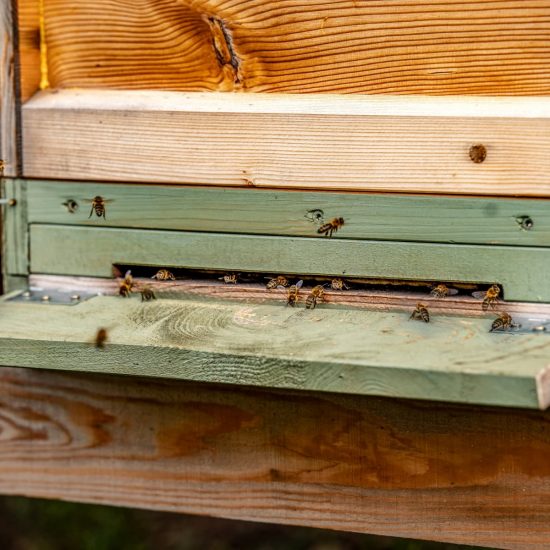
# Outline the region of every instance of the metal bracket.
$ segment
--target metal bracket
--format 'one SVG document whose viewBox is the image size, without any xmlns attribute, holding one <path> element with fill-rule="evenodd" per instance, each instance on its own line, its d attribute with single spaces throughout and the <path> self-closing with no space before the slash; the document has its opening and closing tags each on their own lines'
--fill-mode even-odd
<svg viewBox="0 0 550 550">
<path fill-rule="evenodd" d="M 42 303 L 46 305 L 76 305 L 99 295 L 101 293 L 94 292 L 78 291 L 78 292 L 59 289 L 49 289 L 47 290 L 35 287 L 30 288 L 19 292 L 7 298 L 6 302 L 38 303 Z"/>
</svg>

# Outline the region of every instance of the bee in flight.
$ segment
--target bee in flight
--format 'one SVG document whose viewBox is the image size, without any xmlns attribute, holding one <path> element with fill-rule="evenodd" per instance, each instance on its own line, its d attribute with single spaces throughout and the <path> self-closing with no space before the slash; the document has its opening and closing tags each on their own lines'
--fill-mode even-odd
<svg viewBox="0 0 550 550">
<path fill-rule="evenodd" d="M 336 290 L 349 290 L 350 288 L 344 281 L 343 279 L 339 278 L 333 278 L 331 282 L 331 289 Z"/>
<path fill-rule="evenodd" d="M 173 274 L 173 273 L 166 269 L 161 269 L 152 277 L 150 278 L 155 279 L 156 279 L 160 281 L 172 280 L 176 281 L 176 277 Z"/>
<path fill-rule="evenodd" d="M 141 301 L 148 301 L 154 299 L 156 300 L 156 296 L 154 292 L 150 287 L 146 286 L 140 291 L 141 295 Z"/>
<path fill-rule="evenodd" d="M 106 220 L 106 206 L 105 208 L 106 203 L 111 202 L 111 200 L 107 200 L 100 196 L 96 196 L 92 199 L 86 199 L 87 202 L 91 202 L 91 209 L 89 214 L 88 219 L 91 218 L 95 210 L 96 217 L 102 217 Z"/>
<path fill-rule="evenodd" d="M 289 283 L 288 279 L 284 276 L 280 275 L 275 278 L 272 278 L 267 282 L 266 287 L 269 290 L 274 289 L 280 287 L 286 287 L 290 284 Z"/>
<path fill-rule="evenodd" d="M 490 332 L 501 331 L 505 331 L 511 328 L 520 326 L 513 322 L 512 316 L 505 312 L 502 312 L 492 324 Z"/>
<path fill-rule="evenodd" d="M 344 225 L 344 220 L 341 216 L 340 218 L 335 218 L 331 220 L 331 221 L 320 226 L 317 231 L 318 234 L 323 234 L 326 236 L 331 237 L 334 232 L 338 231 L 338 229 Z"/>
<path fill-rule="evenodd" d="M 106 329 L 104 328 L 100 328 L 97 332 L 95 339 L 95 347 L 99 349 L 103 349 L 108 338 L 108 334 Z"/>
<path fill-rule="evenodd" d="M 133 290 L 134 280 L 129 269 L 126 273 L 124 278 L 119 287 L 119 295 L 125 297 L 129 297 L 129 296 Z"/>
<path fill-rule="evenodd" d="M 443 284 L 439 284 L 434 287 L 430 293 L 431 296 L 437 298 L 444 298 L 448 296 L 457 294 L 458 290 L 450 288 Z"/>
<path fill-rule="evenodd" d="M 227 274 L 219 278 L 219 280 L 224 280 L 222 281 L 226 284 L 235 284 L 238 282 L 238 278 L 237 274 Z"/>
<path fill-rule="evenodd" d="M 429 313 L 425 305 L 421 303 L 418 303 L 415 309 L 411 315 L 410 319 L 426 322 L 424 323 L 429 323 L 430 321 Z"/>
<path fill-rule="evenodd" d="M 324 289 L 323 285 L 316 285 L 311 291 L 306 300 L 306 309 L 313 309 L 316 307 L 318 299 L 320 302 L 323 298 L 324 293 Z"/>
<path fill-rule="evenodd" d="M 474 292 L 472 295 L 477 298 L 483 297 L 482 306 L 482 310 L 486 312 L 490 307 L 495 308 L 499 298 L 500 294 L 500 289 L 498 285 L 494 284 L 485 292 Z"/>
<path fill-rule="evenodd" d="M 298 301 L 298 297 L 299 291 L 303 284 L 303 280 L 299 280 L 296 284 L 293 285 L 288 288 L 287 301 L 287 305 L 294 307 Z"/>
</svg>

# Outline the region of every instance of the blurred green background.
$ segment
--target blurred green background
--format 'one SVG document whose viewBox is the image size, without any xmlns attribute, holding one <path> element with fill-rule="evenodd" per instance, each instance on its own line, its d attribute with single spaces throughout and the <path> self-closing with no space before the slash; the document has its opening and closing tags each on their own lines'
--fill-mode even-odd
<svg viewBox="0 0 550 550">
<path fill-rule="evenodd" d="M 416 541 L 336 532 L 316 529 L 243 522 L 158 512 L 15 497 L 0 497 L 0 549 L 5 550 L 219 550 L 444 550 L 474 549 L 474 547 Z"/>
</svg>

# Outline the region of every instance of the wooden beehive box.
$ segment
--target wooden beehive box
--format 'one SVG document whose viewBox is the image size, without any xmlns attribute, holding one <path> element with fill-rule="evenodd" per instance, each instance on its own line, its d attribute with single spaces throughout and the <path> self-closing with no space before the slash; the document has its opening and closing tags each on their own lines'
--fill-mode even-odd
<svg viewBox="0 0 550 550">
<path fill-rule="evenodd" d="M 548 548 L 548 412 L 516 409 L 547 409 L 550 397 L 550 1 L 336 0 L 330 2 L 287 0 L 98 0 L 0 0 L 0 155 L 2 171 L 2 263 L 4 294 L 0 300 L 0 366 L 45 369 L 0 369 L 1 491 L 429 538 L 521 549 Z M 266 279 L 280 275 L 304 283 L 295 307 L 287 306 L 287 288 L 266 289 Z M 496 316 L 507 311 L 521 327 L 489 333 Z M 133 271 L 136 290 L 127 299 L 117 294 L 126 269 Z M 313 310 L 303 307 L 315 284 L 326 284 L 324 299 Z M 480 296 L 492 284 L 500 288 L 499 301 L 484 312 Z M 429 324 L 409 319 L 419 301 L 430 311 Z M 331 237 L 319 233 L 320 226 L 337 218 L 345 221 Z M 177 280 L 152 281 L 158 269 L 172 270 Z M 447 297 L 432 296 L 431 290 L 442 282 L 454 291 Z M 142 302 L 139 290 L 150 286 L 158 299 Z M 330 289 L 333 278 L 342 278 L 350 288 Z M 99 328 L 107 331 L 105 346 L 95 345 Z M 236 285 L 218 278 L 236 273 Z"/>
</svg>

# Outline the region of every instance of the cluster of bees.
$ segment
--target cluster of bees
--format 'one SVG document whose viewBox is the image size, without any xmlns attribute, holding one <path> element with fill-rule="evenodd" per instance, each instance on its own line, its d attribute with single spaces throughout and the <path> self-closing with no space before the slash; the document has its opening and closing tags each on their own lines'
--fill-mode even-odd
<svg viewBox="0 0 550 550">
<path fill-rule="evenodd" d="M 490 308 L 495 309 L 500 295 L 500 287 L 492 284 L 486 292 L 474 292 L 473 296 L 479 298 L 483 298 L 481 305 L 483 311 L 487 312 Z M 490 331 L 491 332 L 508 330 L 520 326 L 513 322 L 512 316 L 506 312 L 501 312 L 493 322 Z M 430 317 L 428 309 L 424 304 L 419 302 L 410 317 L 410 319 L 426 322 L 430 322 Z M 456 289 L 452 289 L 443 284 L 438 284 L 431 292 L 431 296 L 441 299 L 458 292 Z"/>
</svg>

